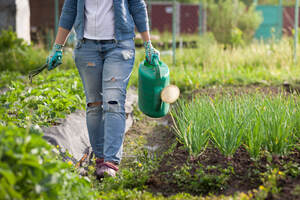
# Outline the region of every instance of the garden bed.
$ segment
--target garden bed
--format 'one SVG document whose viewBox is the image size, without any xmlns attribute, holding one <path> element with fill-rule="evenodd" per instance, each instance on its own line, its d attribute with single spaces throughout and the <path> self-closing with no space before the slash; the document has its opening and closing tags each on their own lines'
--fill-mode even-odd
<svg viewBox="0 0 300 200">
<path fill-rule="evenodd" d="M 185 146 L 179 141 L 174 138 L 176 134 L 173 128 L 164 130 L 164 137 L 160 137 L 160 143 L 167 143 L 168 147 L 155 170 L 151 174 L 145 185 L 148 191 L 157 195 L 161 194 L 164 196 L 169 197 L 179 193 L 188 193 L 197 196 L 205 196 L 211 194 L 219 196 L 235 196 L 240 193 L 247 199 L 255 198 L 260 199 L 299 199 L 300 193 L 300 144 L 298 143 L 286 154 L 280 155 L 264 150 L 260 153 L 260 158 L 256 159 L 252 158 L 246 149 L 244 145 L 241 145 L 232 156 L 226 156 L 215 147 L 211 141 L 208 146 L 200 155 L 195 156 L 191 155 Z M 262 87 L 253 85 L 246 87 L 236 87 L 214 88 L 202 89 L 194 91 L 186 96 L 190 99 L 195 95 L 200 94 L 204 96 L 208 95 L 212 98 L 221 94 L 226 95 L 228 92 L 234 96 L 254 94 L 262 94 L 268 97 L 275 97 L 281 94 L 289 98 L 290 93 L 281 87 Z M 167 116 L 168 124 L 174 126 L 171 116 Z"/>
<path fill-rule="evenodd" d="M 258 161 L 251 160 L 249 155 L 245 149 L 241 146 L 230 160 L 224 156 L 215 148 L 211 147 L 207 148 L 203 154 L 197 158 L 191 158 L 186 150 L 184 150 L 182 145 L 178 143 L 172 153 L 166 155 L 161 163 L 159 168 L 153 173 L 147 183 L 149 190 L 154 193 L 160 193 L 166 196 L 170 196 L 182 192 L 190 193 L 196 196 L 204 196 L 209 194 L 220 195 L 233 195 L 239 192 L 247 193 L 255 190 L 263 189 L 268 191 L 268 198 L 273 199 L 296 199 L 300 195 L 299 191 L 300 183 L 300 153 L 299 149 L 294 149 L 289 155 L 277 157 L 269 155 L 262 158 Z M 279 170 L 276 178 L 278 182 L 276 182 L 268 189 L 261 180 L 275 168 Z M 270 192 L 275 189 L 281 190 L 278 194 Z M 203 168 L 202 176 L 196 171 Z"/>
</svg>

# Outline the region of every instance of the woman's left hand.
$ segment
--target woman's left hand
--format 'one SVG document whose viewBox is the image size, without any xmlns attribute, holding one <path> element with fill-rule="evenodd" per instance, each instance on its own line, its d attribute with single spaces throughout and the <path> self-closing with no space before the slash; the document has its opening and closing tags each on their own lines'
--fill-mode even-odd
<svg viewBox="0 0 300 200">
<path fill-rule="evenodd" d="M 148 41 L 144 43 L 146 58 L 147 62 L 152 65 L 158 65 L 158 63 L 160 59 L 160 52 L 152 46 L 151 42 L 149 39 Z"/>
</svg>

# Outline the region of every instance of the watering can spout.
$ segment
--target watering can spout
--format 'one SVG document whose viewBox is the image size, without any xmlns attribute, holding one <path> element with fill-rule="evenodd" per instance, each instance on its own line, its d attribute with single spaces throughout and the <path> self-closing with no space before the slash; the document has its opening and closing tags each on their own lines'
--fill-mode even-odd
<svg viewBox="0 0 300 200">
<path fill-rule="evenodd" d="M 161 95 L 161 100 L 166 103 L 170 103 L 169 104 L 173 103 L 179 98 L 180 92 L 179 88 L 177 86 L 173 85 L 169 85 L 167 86 L 162 90 Z"/>
</svg>

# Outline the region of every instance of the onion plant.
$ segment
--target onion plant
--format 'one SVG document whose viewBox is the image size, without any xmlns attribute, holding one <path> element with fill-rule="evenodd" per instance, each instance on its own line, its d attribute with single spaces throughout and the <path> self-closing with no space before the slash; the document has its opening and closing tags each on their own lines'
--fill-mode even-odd
<svg viewBox="0 0 300 200">
<path fill-rule="evenodd" d="M 210 112 L 208 104 L 208 101 L 202 101 L 194 100 L 190 103 L 184 100 L 182 100 L 177 103 L 176 109 L 172 110 L 171 115 L 175 121 L 175 125 L 174 129 L 180 142 L 182 142 L 188 150 L 191 155 L 197 155 L 204 151 L 208 142 L 209 136 L 208 132 L 210 127 L 209 128 L 210 123 L 209 122 L 206 113 Z"/>
<path fill-rule="evenodd" d="M 284 97 L 280 95 L 275 97 L 268 97 L 256 96 L 254 105 L 256 114 L 252 118 L 250 124 L 251 128 L 247 130 L 246 136 L 245 145 L 251 156 L 256 159 L 259 158 L 261 150 L 266 150 L 271 153 L 280 155 L 288 153 L 291 147 L 296 143 L 297 133 L 299 136 L 299 125 L 300 121 L 299 114 L 299 103 L 297 103 L 297 98 L 292 96 L 290 97 Z"/>
<path fill-rule="evenodd" d="M 259 107 L 256 105 L 254 105 L 254 113 L 252 113 L 251 120 L 250 122 L 249 120 L 250 126 L 249 124 L 245 130 L 245 138 L 244 145 L 252 158 L 256 159 L 259 158 L 260 153 L 262 149 L 262 144 L 265 137 L 264 138 L 264 134 L 261 133 L 263 132 L 265 127 L 262 125 L 262 121 L 260 120 L 259 111 L 260 107 Z M 260 102 L 255 102 L 258 103 Z"/>
<path fill-rule="evenodd" d="M 189 104 L 187 100 L 180 100 L 175 108 L 172 112 L 175 122 L 175 130 L 180 141 L 182 141 L 192 155 L 201 153 L 205 148 L 209 139 L 215 147 L 226 156 L 231 157 L 241 145 L 245 146 L 251 157 L 257 160 L 260 156 L 263 149 L 271 153 L 279 155 L 287 154 L 299 139 L 300 133 L 300 109 L 299 97 L 293 96 L 288 97 L 281 95 L 271 97 L 260 94 L 253 95 L 248 95 L 232 96 L 234 95 L 217 96 L 213 99 L 206 96 L 199 96 L 193 99 Z"/>
<path fill-rule="evenodd" d="M 259 117 L 256 121 L 261 120 L 264 128 L 262 133 L 264 134 L 265 138 L 263 144 L 265 149 L 272 153 L 279 154 L 286 154 L 295 142 L 294 140 L 295 132 L 295 128 L 294 126 L 299 119 L 295 119 L 296 114 L 300 110 L 297 110 L 297 105 L 293 98 L 284 99 L 286 98 L 280 96 L 273 98 L 266 98 L 263 100 L 262 109 L 260 109 L 260 113 Z"/>
<path fill-rule="evenodd" d="M 210 105 L 212 109 L 212 112 L 208 113 L 210 121 L 212 125 L 211 132 L 210 130 L 211 136 L 211 140 L 222 153 L 230 158 L 240 146 L 243 138 L 245 128 L 247 125 L 247 121 L 251 110 L 247 109 L 247 103 L 241 103 L 242 99 L 234 97 L 233 98 L 229 97 L 224 97 L 226 98 L 221 97 L 211 101 Z"/>
</svg>

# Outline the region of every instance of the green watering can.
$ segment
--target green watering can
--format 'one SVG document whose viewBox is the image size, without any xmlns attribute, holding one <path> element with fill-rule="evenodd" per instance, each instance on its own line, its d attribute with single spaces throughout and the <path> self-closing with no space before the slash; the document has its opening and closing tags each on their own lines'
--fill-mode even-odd
<svg viewBox="0 0 300 200">
<path fill-rule="evenodd" d="M 150 117 L 157 118 L 165 116 L 168 112 L 170 103 L 174 103 L 179 96 L 179 90 L 177 86 L 171 85 L 169 84 L 170 82 L 169 70 L 167 65 L 160 60 L 156 65 L 151 65 L 145 60 L 139 65 L 138 82 L 138 104 L 141 111 L 145 114 Z"/>
</svg>

